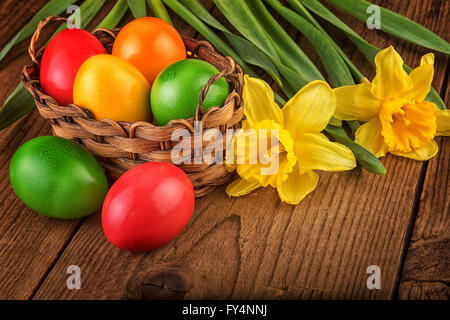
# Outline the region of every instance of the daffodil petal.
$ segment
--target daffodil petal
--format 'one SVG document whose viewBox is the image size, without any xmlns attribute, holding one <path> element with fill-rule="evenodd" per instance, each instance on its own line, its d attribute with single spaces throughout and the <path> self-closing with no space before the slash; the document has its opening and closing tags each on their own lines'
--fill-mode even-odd
<svg viewBox="0 0 450 320">
<path fill-rule="evenodd" d="M 238 165 L 234 163 L 230 163 L 226 162 L 224 164 L 227 171 L 232 172 L 236 170 L 237 166 Z"/>
<path fill-rule="evenodd" d="M 409 76 L 413 83 L 413 88 L 409 91 L 401 95 L 401 97 L 410 100 L 424 100 L 430 90 L 433 78 L 434 72 L 434 54 L 428 54 L 423 56 L 421 60 L 421 65 L 412 71 Z"/>
<path fill-rule="evenodd" d="M 228 185 L 226 191 L 229 196 L 239 197 L 240 196 L 247 195 L 261 186 L 258 183 L 254 182 L 249 182 L 244 179 L 238 178 L 232 182 Z"/>
<path fill-rule="evenodd" d="M 405 153 L 397 151 L 391 151 L 392 154 L 412 159 L 421 161 L 425 161 L 430 159 L 432 158 L 437 154 L 438 150 L 438 146 L 435 140 L 431 140 L 426 146 L 419 148 L 407 153 Z"/>
<path fill-rule="evenodd" d="M 382 128 L 381 132 L 385 143 L 388 147 L 389 151 L 395 150 L 406 153 L 426 145 L 436 136 L 436 113 L 437 109 L 436 105 L 427 101 L 418 101 L 413 103 L 406 103 L 400 109 L 395 105 L 384 104 L 378 118 L 380 120 Z"/>
<path fill-rule="evenodd" d="M 315 172 L 311 171 L 300 173 L 299 168 L 296 166 L 291 174 L 290 174 L 288 179 L 277 188 L 277 190 L 281 200 L 289 204 L 296 205 L 315 189 L 318 183 L 319 177 Z"/>
<path fill-rule="evenodd" d="M 294 151 L 294 141 L 291 137 L 290 133 L 274 121 L 270 120 L 263 120 L 247 131 L 241 130 L 234 136 L 233 144 L 227 150 L 227 163 L 230 164 L 236 163 L 239 176 L 248 181 L 257 182 L 262 186 L 270 185 L 276 187 L 282 182 L 286 180 L 297 160 Z"/>
<path fill-rule="evenodd" d="M 362 146 L 373 154 L 378 158 L 385 156 L 388 149 L 387 145 L 385 144 L 383 136 L 381 134 L 381 124 L 377 116 L 359 127 L 355 134 L 355 142 Z"/>
<path fill-rule="evenodd" d="M 261 186 L 266 187 L 269 185 L 273 187 L 277 187 L 288 178 L 289 174 L 291 173 L 296 162 L 296 157 L 292 154 L 284 153 L 279 154 L 278 162 L 273 168 L 272 164 L 267 165 L 257 164 L 239 164 L 237 167 L 237 171 L 238 175 L 248 181 L 255 182 Z M 270 168 L 268 167 L 272 167 L 274 172 L 270 174 L 264 174 L 265 171 L 270 173 Z"/>
<path fill-rule="evenodd" d="M 337 102 L 335 114 L 335 117 L 341 120 L 358 120 L 366 122 L 378 114 L 382 101 L 373 96 L 371 90 L 372 87 L 370 83 L 360 83 L 362 84 L 340 87 L 333 90 L 335 93 Z"/>
<path fill-rule="evenodd" d="M 297 161 L 301 172 L 305 172 L 310 170 L 339 171 L 350 170 L 356 167 L 356 161 L 354 155 L 350 149 L 343 145 L 338 143 L 329 141 L 327 137 L 320 133 L 306 133 L 296 140 L 295 150 L 297 157 Z"/>
<path fill-rule="evenodd" d="M 372 84 L 372 94 L 379 99 L 384 100 L 397 98 L 403 93 L 412 89 L 413 87 L 413 82 L 407 73 L 403 69 L 403 61 L 400 55 L 396 52 L 392 46 L 379 52 L 375 58 L 376 70 L 376 74 Z"/>
<path fill-rule="evenodd" d="M 423 56 L 422 56 L 420 64 L 421 66 L 426 65 L 434 65 L 435 61 L 435 58 L 433 53 L 429 53 Z"/>
<path fill-rule="evenodd" d="M 306 132 L 320 132 L 325 128 L 335 111 L 336 105 L 336 101 L 335 94 L 327 83 L 323 81 L 313 81 L 304 87 L 293 97 L 285 105 L 282 110 L 285 122 L 285 127 L 291 134 L 294 138 Z"/>
<path fill-rule="evenodd" d="M 436 135 L 443 136 L 450 136 L 450 109 L 445 109 L 447 110 L 438 110 L 436 113 L 436 119 L 437 131 Z"/>
<path fill-rule="evenodd" d="M 274 94 L 270 86 L 265 81 L 245 75 L 244 78 L 243 98 L 244 108 L 244 113 L 251 128 L 256 123 L 267 119 L 272 120 L 283 126 L 283 115 L 278 105 L 274 100 Z"/>
</svg>

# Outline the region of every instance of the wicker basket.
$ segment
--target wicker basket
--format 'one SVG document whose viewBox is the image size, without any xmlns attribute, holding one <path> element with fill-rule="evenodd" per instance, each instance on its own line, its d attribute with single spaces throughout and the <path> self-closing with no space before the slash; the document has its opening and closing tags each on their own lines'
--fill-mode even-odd
<svg viewBox="0 0 450 320">
<path fill-rule="evenodd" d="M 194 120 L 199 120 L 203 130 L 214 128 L 218 129 L 223 133 L 229 128 L 238 128 L 243 115 L 243 109 L 240 98 L 243 86 L 243 76 L 241 68 L 229 57 L 226 58 L 216 53 L 209 42 L 183 38 L 189 58 L 196 58 L 204 60 L 212 64 L 219 70 L 220 74 L 213 76 L 200 93 L 198 106 L 195 118 L 173 120 L 164 126 L 158 126 L 152 123 L 142 122 L 131 123 L 127 122 L 118 122 L 107 119 L 98 122 L 89 110 L 73 104 L 61 106 L 51 97 L 41 91 L 39 76 L 39 68 L 44 46 L 36 51 L 36 44 L 42 30 L 47 23 L 52 21 L 65 22 L 66 18 L 52 16 L 40 22 L 37 29 L 32 37 L 28 51 L 33 63 L 23 68 L 23 85 L 33 96 L 39 112 L 43 118 L 50 120 L 53 130 L 53 134 L 74 141 L 89 150 L 99 161 L 110 178 L 114 180 L 129 169 L 142 163 L 156 161 L 171 162 L 171 150 L 179 142 L 171 140 L 172 133 L 178 129 L 188 129 L 192 134 L 194 130 Z M 225 168 L 223 164 L 208 164 L 204 162 L 196 164 L 192 160 L 190 164 L 180 164 L 179 167 L 187 173 L 193 184 L 197 197 L 205 195 L 217 186 L 229 182 L 230 174 Z M 202 102 L 210 86 L 222 76 L 229 84 L 231 92 L 227 98 L 223 107 L 211 107 L 203 114 L 202 107 Z M 115 37 L 120 30 L 96 29 L 93 33 L 110 53 Z M 220 141 L 214 141 L 202 142 L 202 150 L 210 143 L 220 144 L 221 152 L 225 152 L 226 138 L 224 133 Z M 192 159 L 194 147 L 191 143 Z"/>
</svg>

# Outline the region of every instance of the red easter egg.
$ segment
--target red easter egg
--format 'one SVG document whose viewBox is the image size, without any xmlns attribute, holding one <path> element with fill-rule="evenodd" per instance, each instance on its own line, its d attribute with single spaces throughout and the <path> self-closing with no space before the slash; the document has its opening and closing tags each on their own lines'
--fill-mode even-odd
<svg viewBox="0 0 450 320">
<path fill-rule="evenodd" d="M 104 202 L 102 212 L 102 223 L 104 232 L 108 240 L 114 245 L 124 250 L 133 251 L 145 251 L 155 249 L 164 245 L 176 237 L 184 228 L 188 222 L 194 209 L 195 197 L 193 186 L 187 175 L 180 169 L 172 164 L 160 162 L 151 162 L 142 164 L 129 170 L 116 181 L 109 191 Z"/>
<path fill-rule="evenodd" d="M 99 54 L 107 54 L 106 50 L 97 38 L 88 32 L 82 29 L 65 29 L 54 36 L 49 43 L 44 52 L 42 57 L 40 69 L 40 80 L 43 91 L 48 95 L 52 97 L 61 105 L 65 105 L 73 103 L 73 86 L 76 75 L 79 68 L 85 60 L 92 56 Z"/>
</svg>

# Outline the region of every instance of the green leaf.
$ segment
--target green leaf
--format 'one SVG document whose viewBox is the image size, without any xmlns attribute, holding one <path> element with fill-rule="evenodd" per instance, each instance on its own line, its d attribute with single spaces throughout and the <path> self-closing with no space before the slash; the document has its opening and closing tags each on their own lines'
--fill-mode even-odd
<svg viewBox="0 0 450 320">
<path fill-rule="evenodd" d="M 288 82 L 290 88 L 293 88 L 289 92 L 296 91 L 308 83 L 308 81 L 300 74 L 295 69 L 292 65 L 286 66 L 282 61 L 287 61 L 286 56 L 280 57 L 279 53 L 283 54 L 280 48 L 272 40 L 250 10 L 250 9 L 244 1 L 240 0 L 214 0 L 217 6 L 225 16 L 241 34 L 253 43 L 269 57 L 275 65 L 284 79 Z M 284 91 L 289 87 L 286 84 L 280 88 Z"/>
<path fill-rule="evenodd" d="M 361 125 L 359 121 L 355 120 L 351 120 L 353 121 L 346 121 L 346 122 L 349 126 L 353 134 L 355 134 L 357 130 L 360 126 Z"/>
<path fill-rule="evenodd" d="M 118 0 L 114 6 L 111 10 L 95 29 L 99 28 L 112 29 L 116 27 L 119 23 L 125 14 L 128 9 L 128 7 L 127 0 Z"/>
<path fill-rule="evenodd" d="M 0 110 L 0 130 L 4 129 L 34 109 L 35 107 L 33 96 L 28 93 L 21 82 L 7 99 L 4 104 L 4 105 Z"/>
<path fill-rule="evenodd" d="M 200 0 L 182 0 L 181 3 L 201 20 L 207 24 L 223 32 L 225 36 L 239 56 L 247 63 L 263 68 L 275 81 L 278 85 L 282 85 L 279 72 L 268 56 L 251 42 L 243 38 L 232 33 L 209 13 L 199 1 Z"/>
<path fill-rule="evenodd" d="M 372 64 L 374 64 L 375 56 L 381 50 L 366 41 L 344 23 L 330 11 L 317 0 L 300 0 L 307 8 L 322 18 L 326 20 L 334 25 L 346 34 L 352 42 L 353 42 Z M 442 99 L 435 89 L 432 86 L 430 92 L 426 98 L 426 100 L 436 104 L 438 108 L 442 110 L 446 109 L 446 106 Z M 403 67 L 408 73 L 412 70 L 410 67 L 405 64 Z"/>
<path fill-rule="evenodd" d="M 365 77 L 364 76 L 345 53 L 344 53 L 340 47 L 326 31 L 309 12 L 298 0 L 287 0 L 291 7 L 318 29 L 331 43 L 344 61 L 355 78 L 358 82 Z M 360 124 L 358 121 L 354 120 L 355 121 L 346 121 L 354 134 L 355 133 Z M 342 126 L 342 122 L 335 118 L 330 119 L 330 124 L 338 127 Z"/>
<path fill-rule="evenodd" d="M 267 3 L 284 18 L 294 26 L 302 33 L 303 33 L 313 46 L 318 54 L 331 80 L 332 84 L 336 87 L 355 84 L 351 74 L 342 58 L 336 50 L 331 42 L 317 29 L 308 21 L 293 11 L 284 6 L 277 0 L 266 0 Z"/>
<path fill-rule="evenodd" d="M 299 74 L 308 82 L 315 80 L 326 80 L 312 61 L 309 58 L 300 48 L 297 44 L 273 17 L 264 5 L 261 0 L 253 0 L 248 2 L 248 6 L 257 18 L 277 50 L 283 64 L 294 69 Z"/>
<path fill-rule="evenodd" d="M 26 38 L 32 35 L 37 27 L 38 23 L 49 16 L 54 15 L 60 15 L 68 7 L 77 1 L 75 0 L 51 0 L 43 6 L 23 28 L 10 40 L 0 52 L 0 61 L 2 60 L 14 45 L 20 42 Z"/>
<path fill-rule="evenodd" d="M 301 3 L 297 0 L 286 0 L 290 5 L 296 12 L 307 20 L 312 24 L 319 30 L 320 30 L 325 37 L 332 43 L 335 48 L 347 65 L 350 71 L 353 75 L 355 79 L 359 82 L 364 76 L 343 51 L 340 47 L 326 31 L 318 22 Z"/>
<path fill-rule="evenodd" d="M 274 58 L 279 59 L 278 51 L 270 38 L 258 21 L 256 19 L 245 2 L 241 0 L 214 0 L 215 4 L 224 15 L 237 30 L 246 38 L 253 43 L 270 56 Z"/>
<path fill-rule="evenodd" d="M 213 32 L 198 18 L 185 7 L 177 0 L 163 0 L 165 4 L 201 34 L 216 48 L 225 55 L 231 56 L 243 69 L 250 70 L 246 63 L 242 60 L 236 52 L 232 49 L 219 37 Z"/>
<path fill-rule="evenodd" d="M 430 49 L 442 52 L 448 55 L 450 54 L 450 44 L 446 41 L 431 31 L 419 24 L 399 14 L 385 8 L 379 6 L 380 10 L 381 30 L 402 39 Z M 366 22 L 370 15 L 367 10 L 369 6 L 372 6 L 373 4 L 364 0 L 348 0 L 344 1 L 340 0 L 326 0 L 329 2 L 340 8 L 364 23 Z"/>
<path fill-rule="evenodd" d="M 225 36 L 232 45 L 242 59 L 248 63 L 259 67 L 263 69 L 272 77 L 279 86 L 282 86 L 281 77 L 280 73 L 274 64 L 268 56 L 247 40 L 239 36 L 235 35 L 231 33 L 225 33 Z"/>
<path fill-rule="evenodd" d="M 380 160 L 367 150 L 361 146 L 350 139 L 345 131 L 342 127 L 337 127 L 329 124 L 326 128 L 325 131 L 333 137 L 333 139 L 351 149 L 354 154 L 357 161 L 366 169 L 370 172 L 377 174 L 385 174 L 386 170 Z"/>
<path fill-rule="evenodd" d="M 147 15 L 146 10 L 146 5 L 145 0 L 128 0 L 128 5 L 133 15 L 136 19 L 139 18 L 144 17 Z"/>
<path fill-rule="evenodd" d="M 164 20 L 170 24 L 172 24 L 172 22 L 168 13 L 162 1 L 160 0 L 147 0 L 147 3 L 149 7 L 155 16 L 163 20 Z"/>
<path fill-rule="evenodd" d="M 317 0 L 299 0 L 302 4 L 317 15 L 326 20 L 337 27 L 347 35 L 355 44 L 363 54 L 367 57 L 369 61 L 374 61 L 374 58 L 380 50 L 366 41 L 355 32 L 337 17 Z"/>
</svg>

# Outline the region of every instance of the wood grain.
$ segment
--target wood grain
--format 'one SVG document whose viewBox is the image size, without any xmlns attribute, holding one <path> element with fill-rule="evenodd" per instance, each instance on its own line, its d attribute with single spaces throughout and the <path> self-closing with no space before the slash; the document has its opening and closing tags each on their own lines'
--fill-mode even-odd
<svg viewBox="0 0 450 320">
<path fill-rule="evenodd" d="M 448 232 L 450 223 L 448 197 L 448 168 L 449 164 L 448 153 L 448 138 L 437 138 L 440 145 L 440 152 L 438 156 L 430 161 L 429 165 L 424 164 L 426 175 L 425 185 L 420 195 L 419 212 L 413 212 L 410 226 L 413 230 L 412 236 L 406 247 L 406 259 L 403 263 L 400 284 L 396 298 L 405 299 L 448 299 L 449 293 L 449 265 L 450 253 L 448 243 Z M 414 1 L 405 7 L 402 1 L 391 1 L 390 8 L 424 25 L 448 41 L 450 40 L 450 32 L 441 26 L 446 25 L 447 17 L 450 7 L 450 3 L 443 1 Z M 437 59 L 433 84 L 448 105 L 450 94 L 448 85 L 448 57 L 435 52 Z M 430 51 L 430 50 L 400 41 L 405 50 L 416 53 L 412 55 L 402 55 L 406 63 L 413 65 L 418 63 L 409 58 L 422 55 Z M 394 38 L 388 35 L 383 39 L 375 42 L 381 47 L 389 44 Z M 364 32 L 360 33 L 365 39 L 373 31 L 364 28 Z M 349 27 L 354 27 L 361 22 L 355 21 L 355 25 L 350 22 Z M 381 5 L 385 5 L 383 1 L 373 1 Z M 343 50 L 352 50 L 350 46 L 345 46 Z M 440 65 L 447 66 L 441 69 Z"/>
<path fill-rule="evenodd" d="M 52 134 L 50 124 L 42 119 L 36 110 L 0 133 L 0 267 L 0 299 L 28 299 L 33 295 L 74 234 L 83 221 L 62 221 L 48 218 L 35 213 L 24 205 L 15 195 L 9 184 L 9 164 L 11 156 L 19 146 L 33 137 Z M 21 1 L 19 6 L 16 1 L 2 1 L 0 8 L 0 42 L 2 46 L 18 31 L 46 1 Z M 10 51 L 1 64 L 0 75 L 0 101 L 4 101 L 21 80 L 21 70 L 24 64 L 29 63 L 29 57 L 26 51 L 27 40 Z M 111 7 L 114 1 L 108 1 L 90 25 L 95 26 Z M 43 39 L 47 38 L 57 28 L 56 24 L 43 34 Z"/>
<path fill-rule="evenodd" d="M 358 299 L 384 299 L 396 297 L 400 273 L 403 266 L 398 294 L 399 298 L 448 298 L 448 221 L 448 167 L 449 163 L 448 140 L 440 138 L 441 150 L 439 156 L 427 166 L 420 162 L 389 156 L 382 160 L 389 172 L 384 176 L 372 175 L 360 168 L 344 173 L 321 173 L 317 190 L 296 207 L 281 203 L 274 189 L 259 190 L 248 196 L 235 199 L 226 197 L 224 186 L 198 201 L 192 219 L 179 237 L 160 249 L 146 253 L 128 253 L 113 247 L 105 238 L 98 213 L 79 221 L 67 222 L 52 220 L 34 214 L 17 199 L 9 185 L 7 168 L 10 157 L 18 146 L 32 137 L 48 133 L 49 127 L 35 112 L 1 134 L 0 139 L 0 298 L 69 299 L 152 299 L 172 297 L 191 299 L 209 298 Z M 441 26 L 446 25 L 449 2 L 436 0 L 410 1 L 407 7 L 397 1 L 379 0 L 374 2 L 407 16 L 448 38 Z M 429 51 L 393 38 L 380 31 L 369 30 L 361 23 L 340 12 L 339 16 L 366 39 L 380 47 L 393 44 L 409 65 L 418 65 L 421 55 Z M 5 97 L 15 86 L 14 81 L 27 57 L 22 53 L 0 70 L 0 97 Z M 355 63 L 370 79 L 374 70 L 341 34 L 334 36 Z M 437 53 L 434 85 L 440 91 L 445 83 L 448 57 Z M 81 267 L 82 290 L 68 290 L 66 269 L 70 264 Z M 374 264 L 381 267 L 381 290 L 370 290 L 366 288 L 367 267 Z M 317 56 L 303 37 L 284 21 L 278 19 L 316 64 Z M 185 36 L 194 36 L 196 32 L 177 17 L 173 17 L 175 25 Z M 415 200 L 421 188 L 421 172 L 427 172 L 418 213 Z M 403 263 L 413 225 L 411 245 Z M 205 0 L 204 4 L 213 9 L 212 2 Z M 161 289 L 163 281 L 170 290 Z M 218 11 L 212 13 L 221 20 Z M 3 27 L 10 22 L 0 22 Z"/>
<path fill-rule="evenodd" d="M 429 161 L 428 168 L 413 232 L 401 275 L 398 295 L 399 299 L 449 299 L 450 295 L 450 185 L 450 144 L 447 138 L 439 138 L 440 152 L 437 157 Z"/>
<path fill-rule="evenodd" d="M 50 126 L 41 118 L 37 112 L 34 112 L 2 132 L 0 138 L 0 161 L 1 165 L 0 176 L 0 278 L 1 287 L 0 294 L 1 299 L 9 298 L 26 299 L 30 297 L 51 265 L 59 255 L 65 243 L 70 237 L 78 222 L 66 222 L 49 219 L 34 213 L 23 204 L 13 193 L 9 184 L 9 162 L 12 155 L 19 145 L 38 135 L 50 134 Z M 2 47 L 9 38 L 25 24 L 45 1 L 22 2 L 20 7 L 15 1 L 5 1 L 0 8 L 1 36 Z M 28 60 L 27 54 L 22 50 L 18 56 L 14 48 L 7 58 L 12 55 L 17 56 L 8 63 L 3 63 L 0 72 L 0 102 L 4 100 L 20 81 L 21 68 Z M 13 28 L 7 28 L 10 22 Z"/>
</svg>

